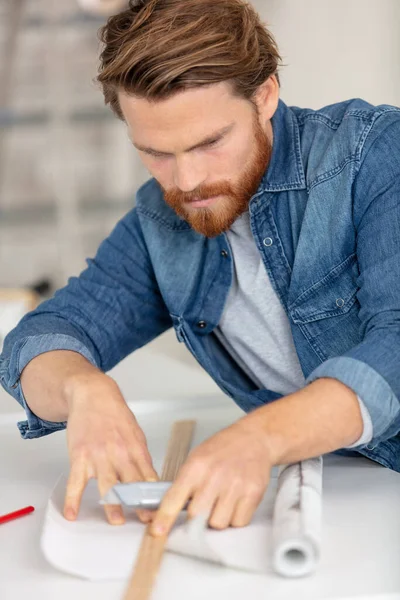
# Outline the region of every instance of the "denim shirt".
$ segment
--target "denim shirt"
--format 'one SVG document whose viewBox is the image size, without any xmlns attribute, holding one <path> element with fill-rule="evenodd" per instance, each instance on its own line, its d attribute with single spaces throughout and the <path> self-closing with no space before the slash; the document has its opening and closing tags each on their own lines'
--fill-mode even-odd
<svg viewBox="0 0 400 600">
<path fill-rule="evenodd" d="M 372 442 L 340 453 L 364 455 L 400 473 L 400 109 L 389 105 L 373 106 L 358 98 L 315 110 L 287 106 L 281 100 L 272 120 L 274 139 L 271 161 L 249 205 L 252 232 L 272 285 L 289 319 L 296 349 L 307 384 L 324 376 L 343 382 L 364 400 L 374 426 Z M 136 206 L 119 222 L 80 276 L 71 278 L 66 286 L 24 318 L 6 338 L 0 362 L 0 378 L 3 386 L 26 410 L 28 420 L 18 424 L 24 438 L 35 438 L 65 427 L 65 423 L 52 423 L 36 417 L 26 404 L 20 384 L 20 373 L 31 359 L 47 350 L 62 349 L 75 350 L 106 372 L 123 358 L 171 327 L 220 388 L 247 412 L 282 396 L 272 390 L 258 389 L 225 350 L 213 332 L 219 322 L 232 280 L 232 258 L 226 234 L 211 239 L 200 235 L 166 205 L 159 184 L 152 178 L 137 191 Z"/>
</svg>

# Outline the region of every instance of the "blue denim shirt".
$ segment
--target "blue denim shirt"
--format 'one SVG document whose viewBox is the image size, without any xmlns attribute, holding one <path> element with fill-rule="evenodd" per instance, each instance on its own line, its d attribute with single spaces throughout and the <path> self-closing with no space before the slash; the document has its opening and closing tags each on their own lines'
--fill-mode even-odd
<svg viewBox="0 0 400 600">
<path fill-rule="evenodd" d="M 296 348 L 307 383 L 326 376 L 340 380 L 361 397 L 369 411 L 373 425 L 373 439 L 368 445 L 338 452 L 362 454 L 400 472 L 400 109 L 385 104 L 375 107 L 357 98 L 316 110 L 288 107 L 281 100 L 272 121 L 274 140 L 271 162 L 249 206 L 252 232 L 272 284 L 288 316 Z M 57 349 L 75 350 L 105 371 L 170 327 L 222 390 L 247 412 L 281 396 L 272 390 L 258 389 L 227 353 L 213 332 L 222 314 L 232 278 L 232 259 L 226 235 L 209 239 L 197 233 L 165 204 L 160 186 L 152 179 L 138 190 L 136 206 L 116 226 L 82 274 L 24 318 L 6 338 L 0 364 L 0 376 L 3 387 L 25 407 L 28 420 L 18 425 L 24 438 L 35 438 L 65 427 L 65 423 L 50 423 L 34 415 L 26 404 L 19 381 L 21 372 L 30 360 L 42 352 Z"/>
</svg>

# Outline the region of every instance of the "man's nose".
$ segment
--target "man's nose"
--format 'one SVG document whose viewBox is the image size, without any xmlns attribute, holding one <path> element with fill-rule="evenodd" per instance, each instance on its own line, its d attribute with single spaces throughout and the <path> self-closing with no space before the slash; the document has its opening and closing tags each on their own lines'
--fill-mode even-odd
<svg viewBox="0 0 400 600">
<path fill-rule="evenodd" d="M 197 188 L 206 181 L 207 176 L 204 168 L 198 160 L 197 161 L 187 155 L 176 159 L 174 175 L 174 185 L 183 192 L 191 192 Z"/>
</svg>

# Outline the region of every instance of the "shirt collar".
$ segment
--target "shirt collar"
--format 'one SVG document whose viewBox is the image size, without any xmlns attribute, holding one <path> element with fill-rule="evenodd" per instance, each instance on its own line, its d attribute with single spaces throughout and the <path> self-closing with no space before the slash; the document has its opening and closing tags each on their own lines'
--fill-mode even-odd
<svg viewBox="0 0 400 600">
<path fill-rule="evenodd" d="M 269 165 L 261 181 L 258 192 L 269 191 L 280 191 L 300 189 L 306 189 L 306 182 L 301 152 L 299 126 L 295 115 L 291 109 L 281 100 L 279 100 L 278 106 L 271 120 L 271 124 L 273 129 L 273 143 L 272 154 Z"/>
</svg>

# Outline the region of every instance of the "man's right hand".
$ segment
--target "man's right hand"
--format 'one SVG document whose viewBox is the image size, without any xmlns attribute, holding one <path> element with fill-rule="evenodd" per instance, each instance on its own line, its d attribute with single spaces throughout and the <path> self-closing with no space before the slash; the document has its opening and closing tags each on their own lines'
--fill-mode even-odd
<svg viewBox="0 0 400 600">
<path fill-rule="evenodd" d="M 66 395 L 68 410 L 67 439 L 70 462 L 70 473 L 67 486 L 64 509 L 64 516 L 69 520 L 74 520 L 77 516 L 83 492 L 89 479 L 96 478 L 100 495 L 104 496 L 111 487 L 118 482 L 154 481 L 159 479 L 153 465 L 147 446 L 145 435 L 127 405 L 115 381 L 106 375 L 96 372 L 75 378 Z M 114 525 L 125 523 L 121 505 L 106 505 L 105 510 L 108 521 Z M 140 519 L 144 522 L 151 520 L 152 511 L 136 511 Z"/>
</svg>

